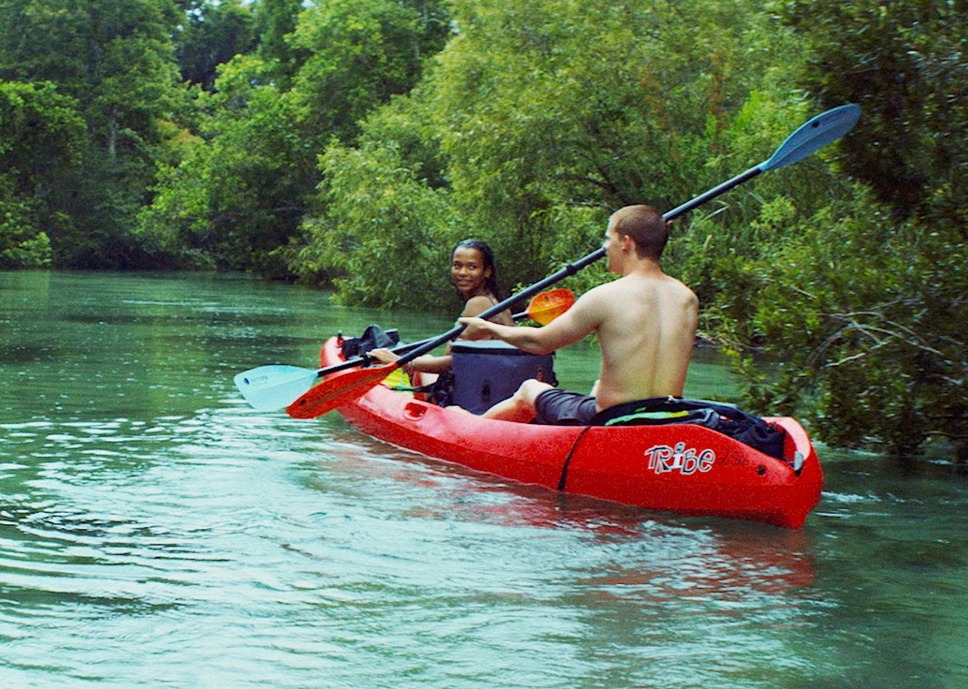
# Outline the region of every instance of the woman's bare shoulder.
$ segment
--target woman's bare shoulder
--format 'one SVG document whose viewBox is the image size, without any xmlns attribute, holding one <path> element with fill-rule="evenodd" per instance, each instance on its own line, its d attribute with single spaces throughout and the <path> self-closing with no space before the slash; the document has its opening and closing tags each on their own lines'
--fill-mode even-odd
<svg viewBox="0 0 968 689">
<path fill-rule="evenodd" d="M 468 299 L 461 314 L 462 317 L 475 317 L 489 308 L 494 305 L 490 298 L 484 295 L 478 295 Z"/>
</svg>

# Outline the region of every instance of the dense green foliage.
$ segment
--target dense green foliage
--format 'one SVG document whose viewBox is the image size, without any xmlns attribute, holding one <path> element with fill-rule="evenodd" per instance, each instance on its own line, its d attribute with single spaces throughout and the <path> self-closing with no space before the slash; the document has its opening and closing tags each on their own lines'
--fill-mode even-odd
<svg viewBox="0 0 968 689">
<path fill-rule="evenodd" d="M 848 101 L 861 103 L 865 113 L 856 134 L 843 142 L 840 166 L 865 185 L 848 188 L 818 213 L 792 221 L 797 235 L 770 261 L 751 267 L 750 322 L 765 343 L 769 358 L 785 362 L 779 382 L 763 388 L 761 380 L 753 384 L 764 406 L 798 408 L 814 416 L 826 439 L 843 445 L 879 440 L 894 452 L 911 453 L 932 435 L 955 440 L 962 461 L 968 461 L 968 336 L 968 188 L 965 183 L 968 166 L 968 58 L 968 2 L 883 3 L 867 0 L 849 3 L 790 2 L 787 19 L 812 47 L 805 77 L 827 105 Z"/>
<path fill-rule="evenodd" d="M 64 175 L 79 170 L 84 138 L 84 121 L 78 114 L 75 100 L 57 92 L 52 84 L 42 82 L 33 84 L 1 82 L 0 87 L 0 268 L 49 266 L 52 260 L 51 242 L 45 228 L 68 227 L 71 221 L 66 212 Z"/>
<path fill-rule="evenodd" d="M 940 435 L 968 448 L 965 335 L 968 120 L 965 0 L 814 2 L 806 0 L 692 0 L 604 3 L 594 0 L 222 0 L 0 0 L 0 267 L 208 267 L 246 270 L 335 287 L 337 299 L 354 304 L 454 309 L 445 262 L 452 243 L 476 235 L 495 246 L 504 287 L 533 282 L 598 246 L 610 210 L 633 201 L 668 209 L 765 159 L 796 125 L 827 107 L 856 101 L 865 112 L 854 134 L 806 160 L 742 186 L 680 220 L 666 256 L 667 269 L 695 288 L 703 304 L 703 335 L 728 347 L 748 381 L 750 405 L 804 416 L 820 438 L 847 445 L 876 441 L 905 453 Z M 570 280 L 579 291 L 606 278 L 600 265 Z"/>
<path fill-rule="evenodd" d="M 252 52 L 259 43 L 252 13 L 243 6 L 232 2 L 211 3 L 191 1 L 185 9 L 185 22 L 178 27 L 173 38 L 175 54 L 183 80 L 191 84 L 197 84 L 209 91 L 213 90 L 218 67 L 237 55 Z"/>
<path fill-rule="evenodd" d="M 145 258 L 130 230 L 139 208 L 149 200 L 146 191 L 154 179 L 157 151 L 166 134 L 162 124 L 178 106 L 177 69 L 171 54 L 171 30 L 178 16 L 174 4 L 147 0 L 118 0 L 108 3 L 61 0 L 0 0 L 0 81 L 51 85 L 61 97 L 58 107 L 63 108 L 64 99 L 73 99 L 75 116 L 81 118 L 87 130 L 74 138 L 71 157 L 53 156 L 44 172 L 51 181 L 50 194 L 35 194 L 33 201 L 34 211 L 28 234 L 48 236 L 57 266 L 125 267 L 137 265 Z M 34 155 L 33 150 L 17 151 L 20 156 Z"/>
<path fill-rule="evenodd" d="M 395 2 L 388 0 L 359 0 L 352 3 L 322 3 L 300 11 L 299 2 L 267 2 L 261 20 L 267 27 L 267 39 L 254 53 L 238 57 L 222 67 L 213 94 L 204 96 L 198 118 L 197 135 L 182 159 L 160 166 L 157 196 L 141 215 L 140 233 L 144 241 L 180 263 L 255 270 L 279 278 L 291 273 L 287 263 L 289 239 L 296 235 L 322 177 L 316 161 L 331 140 L 348 144 L 359 134 L 359 122 L 370 110 L 411 89 L 420 77 L 425 54 L 431 54 L 442 46 L 445 35 L 439 13 L 430 2 Z"/>
<path fill-rule="evenodd" d="M 309 241 L 294 265 L 306 276 L 327 268 L 347 274 L 339 287 L 344 298 L 358 303 L 431 305 L 435 295 L 425 290 L 386 290 L 383 275 L 407 272 L 413 285 L 438 283 L 449 245 L 469 234 L 480 234 L 494 245 L 511 282 L 531 282 L 564 261 L 582 256 L 601 241 L 608 210 L 635 200 L 646 200 L 663 209 L 676 205 L 765 155 L 805 111 L 801 96 L 793 88 L 780 56 L 796 50 L 794 37 L 773 17 L 750 11 L 749 4 L 696 0 L 676 7 L 694 20 L 686 24 L 677 10 L 659 14 L 650 3 L 639 8 L 590 2 L 498 1 L 453 2 L 460 29 L 410 98 L 374 113 L 350 151 L 337 145 L 323 160 L 322 213 L 306 224 Z M 415 261 L 403 247 L 387 260 L 373 234 L 375 229 L 440 255 L 437 264 Z M 749 189 L 726 202 L 750 207 L 744 213 L 756 214 Z M 412 208 L 418 194 L 427 201 L 418 202 L 425 214 Z M 586 281 L 602 279 L 593 269 Z M 404 178 L 409 192 L 399 194 Z"/>
</svg>

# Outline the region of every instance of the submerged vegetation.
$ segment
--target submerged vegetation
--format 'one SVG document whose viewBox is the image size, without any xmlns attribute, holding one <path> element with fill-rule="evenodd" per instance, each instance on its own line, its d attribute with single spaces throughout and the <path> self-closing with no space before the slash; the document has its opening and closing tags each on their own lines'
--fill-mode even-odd
<svg viewBox="0 0 968 689">
<path fill-rule="evenodd" d="M 669 209 L 764 159 L 797 125 L 824 109 L 852 101 L 862 106 L 863 118 L 849 137 L 798 164 L 743 185 L 677 222 L 666 268 L 694 287 L 703 302 L 703 334 L 727 347 L 746 378 L 750 405 L 802 416 L 819 439 L 848 446 L 874 443 L 890 452 L 913 453 L 934 439 L 952 442 L 968 463 L 967 327 L 968 153 L 968 4 L 963 0 L 816 2 L 751 0 L 604 3 L 591 0 L 232 0 L 117 0 L 0 0 L 0 267 L 242 270 L 330 287 L 346 304 L 439 308 L 448 294 L 441 260 L 454 241 L 478 235 L 496 247 L 505 286 L 531 283 L 597 246 L 609 211 L 635 201 Z M 606 278 L 600 265 L 570 280 L 577 291 Z M 753 357 L 782 362 L 767 378 Z"/>
</svg>

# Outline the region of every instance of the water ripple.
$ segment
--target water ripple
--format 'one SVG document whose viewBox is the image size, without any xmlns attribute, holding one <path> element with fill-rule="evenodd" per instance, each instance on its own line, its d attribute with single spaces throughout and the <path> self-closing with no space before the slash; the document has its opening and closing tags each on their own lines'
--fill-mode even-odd
<svg viewBox="0 0 968 689">
<path fill-rule="evenodd" d="M 800 686 L 932 688 L 965 684 L 964 624 L 966 536 L 957 528 L 968 494 L 957 482 L 876 473 L 871 458 L 833 460 L 820 508 L 802 531 L 652 513 L 522 486 L 405 452 L 358 434 L 335 416 L 307 422 L 249 409 L 231 385 L 232 374 L 263 362 L 313 363 L 321 337 L 341 328 L 350 333 L 390 317 L 384 313 L 331 307 L 320 292 L 207 276 L 0 274 L 0 322 L 11 322 L 0 355 L 0 596 L 0 686 L 22 687 L 331 689 L 388 686 L 398 689 L 520 687 L 546 689 L 654 687 L 748 689 Z M 421 314 L 392 314 L 404 330 L 421 335 L 450 326 Z M 595 355 L 578 351 L 562 362 L 565 374 L 587 371 Z M 699 372 L 713 380 L 718 370 L 710 363 Z"/>
</svg>

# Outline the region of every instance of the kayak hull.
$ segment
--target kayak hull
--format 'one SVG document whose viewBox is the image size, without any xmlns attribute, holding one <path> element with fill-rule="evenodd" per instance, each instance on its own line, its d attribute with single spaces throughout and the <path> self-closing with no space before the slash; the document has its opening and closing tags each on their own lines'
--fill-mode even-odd
<svg viewBox="0 0 968 689">
<path fill-rule="evenodd" d="M 787 430 L 785 461 L 771 457 L 718 432 L 693 424 L 610 427 L 561 427 L 492 420 L 458 410 L 444 409 L 379 384 L 364 395 L 336 409 L 355 429 L 391 444 L 428 456 L 519 482 L 638 507 L 687 515 L 707 515 L 764 522 L 792 529 L 800 528 L 820 499 L 823 477 L 819 460 L 806 432 L 793 418 L 765 417 Z M 321 350 L 321 366 L 330 366 L 343 361 L 336 338 L 329 339 Z"/>
</svg>

